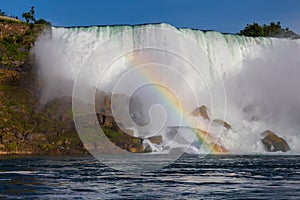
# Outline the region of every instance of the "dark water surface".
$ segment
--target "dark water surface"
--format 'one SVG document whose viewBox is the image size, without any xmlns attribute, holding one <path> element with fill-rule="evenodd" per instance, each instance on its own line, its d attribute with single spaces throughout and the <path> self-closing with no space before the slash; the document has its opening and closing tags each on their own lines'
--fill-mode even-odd
<svg viewBox="0 0 300 200">
<path fill-rule="evenodd" d="M 300 199 L 300 156 L 284 155 L 212 156 L 201 157 L 188 155 L 184 155 L 173 164 L 159 171 L 140 174 L 130 174 L 114 170 L 105 166 L 90 156 L 25 157 L 23 156 L 1 156 L 0 161 L 0 199 L 96 199 L 177 199 Z"/>
</svg>

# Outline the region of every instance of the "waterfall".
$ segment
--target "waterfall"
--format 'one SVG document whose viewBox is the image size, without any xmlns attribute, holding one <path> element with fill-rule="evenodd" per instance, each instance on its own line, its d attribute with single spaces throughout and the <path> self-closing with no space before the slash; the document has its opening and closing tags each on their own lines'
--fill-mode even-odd
<svg viewBox="0 0 300 200">
<path fill-rule="evenodd" d="M 91 80 L 85 80 L 86 87 L 97 88 L 107 92 L 111 92 L 124 73 L 129 72 L 134 65 L 156 62 L 170 67 L 161 69 L 162 78 L 158 74 L 146 78 L 151 80 L 155 77 L 171 87 L 179 99 L 183 99 L 182 107 L 187 113 L 204 104 L 212 109 L 213 118 L 223 119 L 232 125 L 232 129 L 223 131 L 221 140 L 233 153 L 258 153 L 264 151 L 260 140 L 262 131 L 269 129 L 275 132 L 289 143 L 293 152 L 300 153 L 300 91 L 298 87 L 300 83 L 300 40 L 268 38 L 257 37 L 253 38 L 210 31 L 205 31 L 174 27 L 168 24 L 145 24 L 147 25 L 125 26 L 58 27 L 53 27 L 38 38 L 33 51 L 38 65 L 38 74 L 42 89 L 41 101 L 46 102 L 62 96 L 72 96 L 74 82 L 78 76 L 82 67 L 93 64 L 86 79 L 94 79 L 107 66 L 102 64 L 106 58 L 112 58 L 116 54 L 115 50 L 122 52 L 127 49 L 137 50 L 119 58 L 106 70 L 102 82 L 101 87 Z M 168 126 L 177 125 L 178 120 L 169 103 L 163 104 L 165 108 L 164 113 L 157 111 L 159 115 L 149 112 L 160 98 L 153 93 L 149 101 L 147 90 L 153 91 L 149 88 L 140 92 L 140 98 L 147 106 L 147 113 L 158 126 L 153 125 L 152 129 L 158 129 L 162 120 L 160 116 L 170 116 L 166 122 Z M 139 76 L 133 73 L 123 80 L 128 85 L 118 86 L 123 89 L 131 86 L 130 80 Z M 174 49 L 183 57 L 181 58 L 159 50 L 159 48 Z M 190 91 L 194 91 L 193 96 L 197 96 L 197 101 L 191 101 Z M 192 68 L 183 58 L 188 58 L 196 69 Z M 168 76 L 170 68 L 176 70 L 173 75 Z M 151 47 L 144 52 L 139 51 L 144 46 Z M 146 65 L 143 73 L 148 74 Z M 154 52 L 153 47 L 160 47 Z M 208 96 L 207 87 L 211 90 Z M 200 71 L 202 76 L 194 72 Z M 160 66 L 155 66 L 157 71 Z M 99 47 L 103 48 L 99 52 Z M 187 92 L 186 87 L 190 87 Z"/>
</svg>

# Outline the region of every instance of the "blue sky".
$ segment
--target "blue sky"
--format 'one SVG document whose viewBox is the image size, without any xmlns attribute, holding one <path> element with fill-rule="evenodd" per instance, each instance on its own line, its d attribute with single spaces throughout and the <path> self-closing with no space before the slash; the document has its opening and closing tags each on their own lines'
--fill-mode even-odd
<svg viewBox="0 0 300 200">
<path fill-rule="evenodd" d="M 272 21 L 280 21 L 284 27 L 288 27 L 300 34 L 300 0 L 107 0 L 103 1 L 99 0 L 41 0 L 1 0 L 0 7 L 2 10 L 9 14 L 21 16 L 24 11 L 28 11 L 32 5 L 35 6 L 36 14 L 36 18 L 43 18 L 52 22 L 53 25 L 60 26 L 77 26 L 100 25 L 123 24 L 131 24 L 154 23 L 162 22 L 169 23 L 178 27 L 187 27 L 206 30 L 214 30 L 231 33 L 236 33 L 248 23 L 256 22 L 261 23 L 268 23 Z"/>
</svg>

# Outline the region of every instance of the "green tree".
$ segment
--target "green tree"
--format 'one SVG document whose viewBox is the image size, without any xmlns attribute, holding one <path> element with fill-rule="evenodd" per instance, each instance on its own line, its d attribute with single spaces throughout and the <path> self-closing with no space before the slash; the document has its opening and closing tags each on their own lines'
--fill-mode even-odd
<svg viewBox="0 0 300 200">
<path fill-rule="evenodd" d="M 274 36 L 281 33 L 285 31 L 286 30 L 282 29 L 280 22 L 277 22 L 276 24 L 273 22 L 271 22 L 270 25 L 265 25 L 264 23 L 264 29 L 267 37 L 268 36 Z"/>
<path fill-rule="evenodd" d="M 31 15 L 30 17 L 30 15 L 27 11 L 26 13 L 23 13 L 22 16 L 24 19 L 25 17 L 26 23 L 29 23 Z"/>
<path fill-rule="evenodd" d="M 32 22 L 35 22 L 36 20 L 34 16 L 35 12 L 34 10 L 34 6 L 32 6 L 29 12 L 24 12 L 22 15 L 23 19 L 24 17 L 26 21 L 26 23 Z"/>
<path fill-rule="evenodd" d="M 291 32 L 289 28 L 283 28 L 281 27 L 281 23 L 278 21 L 277 23 L 273 22 L 272 22 L 268 25 L 265 24 L 262 26 L 257 23 L 254 22 L 254 23 L 250 25 L 248 23 L 247 25 L 244 29 L 240 31 L 239 35 L 241 35 L 253 37 L 274 37 Z"/>
<path fill-rule="evenodd" d="M 248 23 L 247 26 L 242 30 L 241 30 L 239 34 L 241 35 L 248 36 L 252 37 L 265 36 L 265 33 L 263 27 L 262 27 L 257 23 L 254 22 L 254 23 L 250 25 Z"/>
</svg>

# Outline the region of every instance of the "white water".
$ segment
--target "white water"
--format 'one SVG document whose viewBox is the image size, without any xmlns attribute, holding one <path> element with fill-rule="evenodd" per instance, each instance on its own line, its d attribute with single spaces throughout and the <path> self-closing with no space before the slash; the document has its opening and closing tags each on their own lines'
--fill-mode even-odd
<svg viewBox="0 0 300 200">
<path fill-rule="evenodd" d="M 223 118 L 226 109 L 226 121 L 232 125 L 232 130 L 223 132 L 221 139 L 222 143 L 234 153 L 258 153 L 265 152 L 260 141 L 260 133 L 268 129 L 272 130 L 288 142 L 293 152 L 300 153 L 300 86 L 300 40 L 265 38 L 251 38 L 213 32 L 206 32 L 188 29 L 179 29 L 167 24 L 158 24 L 154 25 L 129 26 L 84 27 L 76 28 L 53 28 L 39 38 L 35 46 L 34 50 L 39 68 L 39 78 L 43 88 L 42 92 L 41 101 L 46 102 L 60 96 L 72 95 L 73 83 L 85 59 L 101 44 L 107 40 L 125 31 L 129 33 L 112 42 L 114 49 L 129 47 L 139 47 L 149 43 L 159 46 L 168 40 L 168 35 L 161 35 L 160 29 L 171 30 L 194 41 L 203 51 L 200 58 L 193 56 L 195 52 L 184 44 L 180 38 L 172 38 L 174 43 L 172 48 L 176 48 L 185 55 L 191 55 L 193 62 L 201 63 L 198 67 L 212 91 L 211 96 L 207 95 L 205 85 L 193 71 L 184 65 L 176 66 L 176 60 L 165 57 L 170 65 L 180 73 L 196 91 L 196 95 L 201 97 L 197 105 L 193 102 L 186 106 L 191 112 L 195 107 L 203 104 L 212 107 L 210 98 L 215 99 L 212 110 L 213 118 Z M 103 89 L 110 91 L 113 85 L 128 68 L 126 60 L 120 59 L 106 75 L 105 79 L 107 83 Z M 172 79 L 171 81 L 180 96 L 189 97 L 180 81 Z M 225 84 L 226 97 L 223 94 L 222 80 Z M 112 54 L 108 49 L 104 54 Z M 90 77 L 95 75 L 91 72 Z M 91 87 L 98 87 L 96 84 Z M 87 80 L 87 85 L 91 84 Z"/>
</svg>

